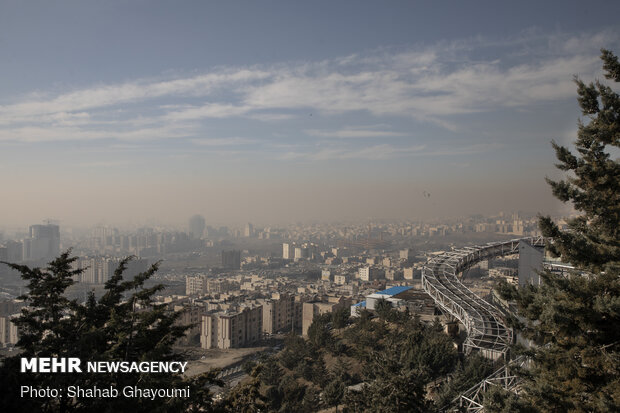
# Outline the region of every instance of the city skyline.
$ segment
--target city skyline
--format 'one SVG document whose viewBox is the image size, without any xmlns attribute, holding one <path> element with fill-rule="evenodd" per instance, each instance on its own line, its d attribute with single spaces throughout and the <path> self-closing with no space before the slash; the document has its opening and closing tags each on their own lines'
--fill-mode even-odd
<svg viewBox="0 0 620 413">
<path fill-rule="evenodd" d="M 68 226 L 102 222 L 113 225 L 159 223 L 183 225 L 191 215 L 200 214 L 209 222 L 281 222 L 351 219 L 425 219 L 520 210 L 547 213 L 569 212 L 552 195 L 543 177 L 556 175 L 551 139 L 567 145 L 575 138 L 579 114 L 573 77 L 602 78 L 598 56 L 600 47 L 614 49 L 620 38 L 614 19 L 620 6 L 605 2 L 606 14 L 594 13 L 597 3 L 551 2 L 528 11 L 533 2 L 510 6 L 486 2 L 448 7 L 427 2 L 393 2 L 388 6 L 364 2 L 293 4 L 275 2 L 263 7 L 253 3 L 167 5 L 163 2 L 43 3 L 1 2 L 0 50 L 7 58 L 0 71 L 0 170 L 5 178 L 0 226 L 26 226 L 53 217 Z"/>
</svg>

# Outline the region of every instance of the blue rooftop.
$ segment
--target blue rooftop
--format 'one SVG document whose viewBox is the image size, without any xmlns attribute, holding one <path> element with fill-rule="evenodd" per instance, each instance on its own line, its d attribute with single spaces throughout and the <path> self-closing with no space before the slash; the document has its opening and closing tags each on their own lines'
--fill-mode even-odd
<svg viewBox="0 0 620 413">
<path fill-rule="evenodd" d="M 385 290 L 377 292 L 376 294 L 388 295 L 389 296 L 394 296 L 408 290 L 412 288 L 411 286 L 395 286 Z"/>
<path fill-rule="evenodd" d="M 364 307 L 365 309 L 366 305 L 366 301 L 361 301 L 361 302 L 354 304 L 353 307 Z"/>
</svg>

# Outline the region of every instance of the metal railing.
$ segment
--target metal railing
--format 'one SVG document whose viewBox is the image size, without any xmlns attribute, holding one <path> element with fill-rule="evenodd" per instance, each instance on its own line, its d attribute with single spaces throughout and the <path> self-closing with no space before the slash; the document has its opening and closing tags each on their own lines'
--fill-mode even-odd
<svg viewBox="0 0 620 413">
<path fill-rule="evenodd" d="M 454 401 L 452 406 L 459 406 L 455 410 L 479 413 L 483 411 L 482 396 L 490 386 L 497 385 L 514 392 L 518 385 L 518 377 L 510 373 L 511 367 L 524 365 L 528 360 L 521 356 L 509 362 L 509 350 L 513 340 L 513 331 L 507 325 L 502 313 L 497 307 L 478 296 L 461 283 L 456 276 L 480 261 L 496 257 L 519 253 L 519 243 L 524 242 L 534 246 L 544 246 L 545 241 L 544 237 L 526 237 L 503 242 L 489 243 L 481 246 L 467 247 L 446 252 L 432 258 L 422 270 L 422 284 L 424 289 L 441 309 L 456 318 L 465 326 L 467 337 L 464 343 L 464 350 L 467 354 L 474 349 L 481 352 L 486 357 L 495 360 L 502 358 L 506 364 L 482 381 L 463 393 Z"/>
<path fill-rule="evenodd" d="M 464 285 L 456 276 L 481 261 L 501 256 L 519 253 L 519 243 L 526 242 L 532 245 L 540 246 L 544 245 L 544 237 L 528 237 L 506 241 L 486 244 L 481 246 L 467 247 L 446 252 L 432 258 L 422 270 L 422 286 L 440 308 L 460 321 L 465 327 L 467 337 L 463 345 L 467 354 L 473 349 L 481 352 L 485 356 L 492 359 L 504 358 L 506 360 L 512 340 L 512 330 L 507 326 L 501 311 L 496 307 L 475 294 Z"/>
</svg>

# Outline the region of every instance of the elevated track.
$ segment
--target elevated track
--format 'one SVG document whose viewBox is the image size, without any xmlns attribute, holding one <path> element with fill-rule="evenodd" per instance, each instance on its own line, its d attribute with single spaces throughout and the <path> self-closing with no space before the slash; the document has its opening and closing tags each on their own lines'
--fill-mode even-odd
<svg viewBox="0 0 620 413">
<path fill-rule="evenodd" d="M 519 244 L 524 242 L 536 246 L 544 246 L 544 237 L 527 237 L 512 240 L 485 244 L 481 246 L 466 247 L 445 252 L 432 258 L 422 270 L 422 286 L 440 308 L 457 319 L 464 325 L 467 337 L 463 345 L 465 354 L 475 350 L 481 352 L 485 357 L 495 360 L 502 358 L 507 361 L 509 349 L 513 341 L 513 330 L 507 326 L 501 311 L 496 307 L 475 294 L 470 290 L 459 280 L 458 275 L 481 261 L 497 257 L 519 253 Z"/>
</svg>

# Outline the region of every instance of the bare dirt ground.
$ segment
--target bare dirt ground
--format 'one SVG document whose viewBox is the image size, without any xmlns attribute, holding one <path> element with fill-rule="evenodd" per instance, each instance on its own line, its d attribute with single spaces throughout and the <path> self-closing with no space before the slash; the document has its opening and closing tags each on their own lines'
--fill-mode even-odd
<svg viewBox="0 0 620 413">
<path fill-rule="evenodd" d="M 225 349 L 215 349 L 201 350 L 201 356 L 196 360 L 189 361 L 186 373 L 187 376 L 192 376 L 206 372 L 213 368 L 224 368 L 241 362 L 246 358 L 253 354 L 267 350 L 269 347 L 253 347 L 249 348 Z"/>
</svg>

